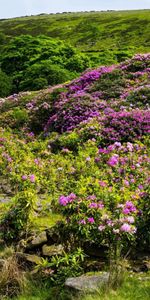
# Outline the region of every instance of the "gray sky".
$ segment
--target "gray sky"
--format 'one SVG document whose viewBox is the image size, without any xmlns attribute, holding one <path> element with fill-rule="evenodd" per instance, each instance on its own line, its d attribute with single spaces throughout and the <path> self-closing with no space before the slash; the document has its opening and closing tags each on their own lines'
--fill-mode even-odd
<svg viewBox="0 0 150 300">
<path fill-rule="evenodd" d="M 102 10 L 113 9 L 117 10 L 132 9 L 150 9 L 150 0 L 91 0 L 37 0 L 0 0 L 0 18 L 6 18 L 18 16 L 22 16 L 34 14 L 55 12 L 72 11 L 98 10 Z"/>
</svg>

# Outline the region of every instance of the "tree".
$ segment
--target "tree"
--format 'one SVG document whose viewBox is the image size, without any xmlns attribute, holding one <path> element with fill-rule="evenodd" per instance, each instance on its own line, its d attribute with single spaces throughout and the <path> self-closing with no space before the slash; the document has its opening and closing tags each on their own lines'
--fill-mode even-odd
<svg viewBox="0 0 150 300">
<path fill-rule="evenodd" d="M 0 97 L 4 97 L 8 96 L 11 92 L 12 86 L 11 80 L 1 69 L 0 71 Z"/>
<path fill-rule="evenodd" d="M 13 38 L 3 49 L 0 60 L 1 66 L 2 71 L 12 78 L 13 84 L 13 92 L 17 92 L 23 90 L 33 89 L 33 85 L 31 81 L 36 79 L 38 84 L 34 84 L 34 90 L 36 87 L 36 85 L 40 88 L 44 85 L 45 86 L 47 80 L 49 85 L 60 83 L 73 78 L 74 76 L 72 72 L 81 72 L 90 66 L 88 57 L 80 52 L 74 47 L 59 40 L 53 39 L 49 37 L 43 36 L 33 37 L 29 35 L 21 35 L 21 36 Z"/>
</svg>

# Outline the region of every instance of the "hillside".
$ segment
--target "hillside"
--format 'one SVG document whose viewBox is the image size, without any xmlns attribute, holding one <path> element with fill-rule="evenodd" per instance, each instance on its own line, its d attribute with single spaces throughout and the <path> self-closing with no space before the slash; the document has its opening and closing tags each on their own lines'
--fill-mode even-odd
<svg viewBox="0 0 150 300">
<path fill-rule="evenodd" d="M 150 54 L 137 54 L 133 58 L 119 64 L 104 67 L 100 66 L 95 69 L 89 69 L 70 82 L 38 91 L 27 91 L 0 99 L 0 240 L 3 247 L 0 253 L 6 262 L 0 270 L 0 285 L 3 295 L 11 296 L 21 293 L 14 273 L 10 272 L 8 278 L 4 278 L 5 272 L 12 263 L 16 263 L 19 276 L 30 275 L 29 279 L 39 284 L 38 288 L 43 284 L 41 290 L 46 288 L 52 295 L 52 299 L 71 299 L 71 294 L 66 298 L 61 296 L 62 289 L 66 278 L 78 276 L 87 272 L 110 270 L 110 274 L 115 275 L 109 266 L 110 262 L 112 267 L 119 262 L 114 272 L 118 272 L 125 269 L 121 262 L 124 257 L 128 258 L 127 270 L 137 272 L 137 268 L 146 268 L 146 283 L 149 279 L 150 211 Z M 147 283 L 142 300 L 149 299 L 149 283 Z M 115 286 L 122 278 L 120 273 L 116 273 L 119 278 L 117 283 L 115 276 L 112 280 Z M 45 296 L 38 299 L 49 299 Z M 4 248 L 9 245 L 13 248 Z"/>
<path fill-rule="evenodd" d="M 146 53 L 150 51 L 150 10 L 140 11 L 100 12 L 70 13 L 43 15 L 2 20 L 0 20 L 0 97 L 4 97 L 21 91 L 38 90 L 71 80 L 79 76 L 84 70 L 102 65 L 107 65 L 116 64 L 130 58 L 137 53 Z"/>
<path fill-rule="evenodd" d="M 101 55 L 105 51 L 123 49 L 129 50 L 130 46 L 133 53 L 150 51 L 150 10 L 142 10 L 140 11 L 96 12 L 74 13 L 70 13 L 43 15 L 18 18 L 12 19 L 0 20 L 0 27 L 1 39 L 5 41 L 12 37 L 21 35 L 22 34 L 29 34 L 35 36 L 42 34 L 54 38 L 59 38 L 68 42 L 85 52 L 92 52 L 99 51 Z M 110 54 L 110 62 L 112 58 Z"/>
</svg>

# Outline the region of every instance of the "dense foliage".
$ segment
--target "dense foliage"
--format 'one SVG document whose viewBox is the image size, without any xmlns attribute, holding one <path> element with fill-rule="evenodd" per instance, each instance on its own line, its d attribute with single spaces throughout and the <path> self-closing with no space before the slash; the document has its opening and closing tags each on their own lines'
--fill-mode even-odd
<svg viewBox="0 0 150 300">
<path fill-rule="evenodd" d="M 90 66 L 90 60 L 86 55 L 81 53 L 76 49 L 72 46 L 61 41 L 57 40 L 44 36 L 33 37 L 29 35 L 21 35 L 21 36 L 13 38 L 8 44 L 4 46 L 1 52 L 0 58 L 0 62 L 2 71 L 12 78 L 12 92 L 17 92 L 21 90 L 36 90 L 44 88 L 50 85 L 54 85 L 63 82 L 67 81 L 73 78 L 80 72 L 81 72 Z M 0 89 L 1 96 L 5 96 L 4 89 Z"/>
<path fill-rule="evenodd" d="M 70 83 L 38 93 L 21 93 L 1 100 L 0 108 L 1 114 L 0 120 L 1 128 L 0 151 L 1 173 L 2 180 L 6 180 L 15 196 L 9 203 L 1 202 L 1 230 L 6 239 L 14 239 L 22 235 L 31 222 L 35 222 L 36 218 L 44 215 L 48 217 L 52 209 L 58 211 L 66 216 L 64 223 L 67 232 L 75 233 L 74 241 L 80 243 L 86 241 L 100 243 L 107 246 L 121 236 L 122 245 L 125 249 L 134 240 L 140 249 L 146 249 L 149 243 L 150 231 L 149 223 L 150 205 L 150 192 L 149 188 L 150 178 L 150 170 L 149 166 L 150 158 L 149 148 L 150 144 L 149 137 L 150 129 L 149 88 L 150 55 L 137 55 L 131 59 L 119 65 L 110 67 L 101 67 L 95 70 L 89 70 Z M 109 89 L 107 89 L 107 79 L 109 83 Z M 42 135 L 37 138 L 39 131 Z"/>
<path fill-rule="evenodd" d="M 149 11 L 145 11 L 115 12 L 69 13 L 35 16 L 5 20 L 0 20 L 0 66 L 7 83 L 1 87 L 1 81 L 2 75 L 0 75 L 0 97 L 4 97 L 11 93 L 29 90 L 39 90 L 48 86 L 68 81 L 76 77 L 88 67 L 95 67 L 101 65 L 109 65 L 123 61 L 128 58 L 131 58 L 134 53 L 141 52 L 149 52 L 150 48 L 149 39 Z"/>
</svg>

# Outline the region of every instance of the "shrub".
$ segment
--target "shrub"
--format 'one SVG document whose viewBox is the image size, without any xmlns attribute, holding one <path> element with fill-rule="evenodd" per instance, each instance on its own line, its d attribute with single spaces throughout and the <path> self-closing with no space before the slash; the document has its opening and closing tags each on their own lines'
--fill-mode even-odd
<svg viewBox="0 0 150 300">
<path fill-rule="evenodd" d="M 28 228 L 29 220 L 30 217 L 33 209 L 33 206 L 35 202 L 35 195 L 32 191 L 28 190 L 28 191 L 21 192 L 16 195 L 14 199 L 14 203 L 6 213 L 0 223 L 1 232 L 3 236 L 3 239 L 7 242 L 13 241 L 17 242 L 17 241 L 21 236 L 25 234 Z"/>
<path fill-rule="evenodd" d="M 11 92 L 12 88 L 12 84 L 11 80 L 4 72 L 0 70 L 0 97 L 4 97 L 8 96 Z"/>
</svg>

